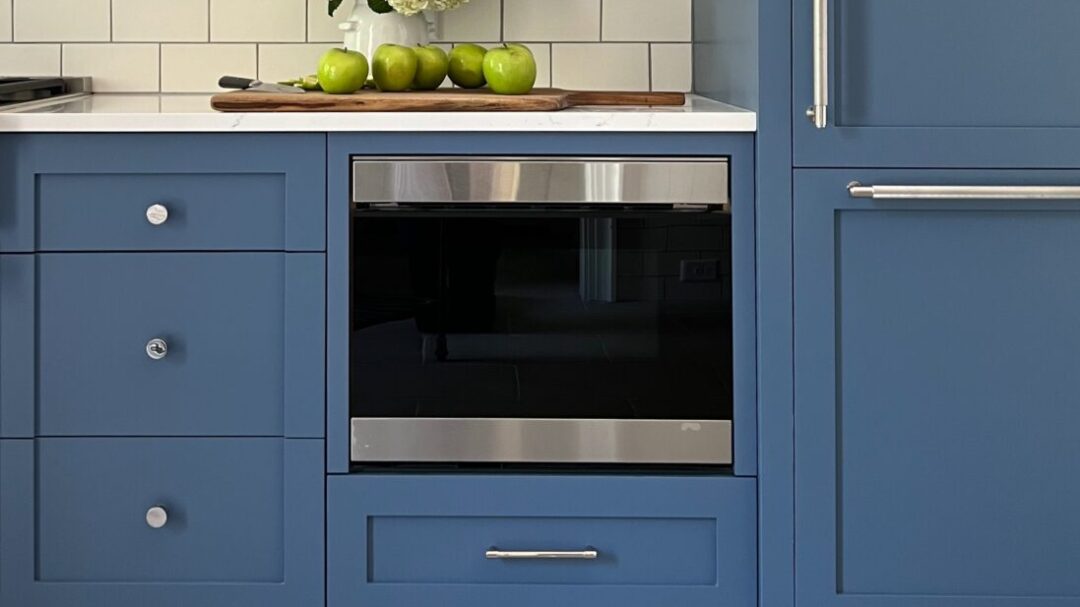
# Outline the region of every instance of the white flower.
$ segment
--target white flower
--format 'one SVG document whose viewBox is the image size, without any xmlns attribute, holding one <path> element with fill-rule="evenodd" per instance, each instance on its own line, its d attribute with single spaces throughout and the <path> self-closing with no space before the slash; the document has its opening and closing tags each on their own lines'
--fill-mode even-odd
<svg viewBox="0 0 1080 607">
<path fill-rule="evenodd" d="M 469 0 L 388 0 L 388 2 L 396 11 L 405 15 L 414 15 L 424 11 L 442 11 L 455 9 L 465 4 Z"/>
</svg>

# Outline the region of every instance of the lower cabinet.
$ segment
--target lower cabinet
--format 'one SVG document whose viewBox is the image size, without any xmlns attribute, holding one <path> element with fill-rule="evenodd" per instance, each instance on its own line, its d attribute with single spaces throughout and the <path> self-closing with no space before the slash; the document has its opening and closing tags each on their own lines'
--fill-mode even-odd
<svg viewBox="0 0 1080 607">
<path fill-rule="evenodd" d="M 1080 438 L 1080 190 L 1032 190 L 1031 186 L 1080 186 L 1080 171 L 992 171 L 811 170 L 795 172 L 795 336 L 796 604 L 801 607 L 986 607 L 1054 604 L 1062 607 L 1080 605 Z M 1074 198 L 1047 201 L 1046 194 Z"/>
<path fill-rule="evenodd" d="M 277 438 L 210 439 L 172 438 L 45 438 L 0 440 L 0 472 L 4 487 L 0 500 L 0 604 L 24 607 L 273 606 L 321 605 L 324 599 L 324 443 L 320 440 L 288 440 Z"/>
<path fill-rule="evenodd" d="M 598 476 L 353 475 L 328 478 L 328 606 L 333 607 L 374 607 L 404 605 L 412 607 L 467 607 L 579 605 L 634 607 L 677 605 L 684 607 L 756 606 L 756 482 L 750 478 Z"/>
</svg>

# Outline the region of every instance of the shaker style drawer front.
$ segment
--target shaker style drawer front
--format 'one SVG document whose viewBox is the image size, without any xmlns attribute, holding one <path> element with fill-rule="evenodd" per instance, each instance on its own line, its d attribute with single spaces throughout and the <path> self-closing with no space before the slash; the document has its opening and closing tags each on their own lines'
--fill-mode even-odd
<svg viewBox="0 0 1080 607">
<path fill-rule="evenodd" d="M 1080 42 L 1074 26 L 1080 21 L 1080 3 L 1070 0 L 912 0 L 889 2 L 858 0 L 800 0 L 794 2 L 794 120 L 795 164 L 804 167 L 883 166 L 930 167 L 1001 166 L 1034 167 L 1079 167 L 1080 158 L 1080 80 L 1062 59 L 1080 56 Z M 806 117 L 807 108 L 816 106 L 816 125 Z"/>
<path fill-rule="evenodd" d="M 665 604 L 698 605 L 750 605 L 756 600 L 756 508 L 754 480 L 737 478 L 488 476 L 361 476 L 331 477 L 328 496 L 329 594 L 331 607 L 392 604 L 486 607 L 503 604 L 548 605 L 561 601 L 632 606 Z"/>
<path fill-rule="evenodd" d="M 13 134 L 0 137 L 0 252 L 66 251 L 188 251 L 249 250 L 326 251 L 326 136 L 321 134 L 228 134 Z"/>
<path fill-rule="evenodd" d="M 261 253 L 196 254 L 177 253 L 43 254 L 38 256 L 37 435 L 264 436 L 319 437 L 323 430 L 323 303 L 324 263 L 321 255 Z"/>
<path fill-rule="evenodd" d="M 5 537 L 0 562 L 0 604 L 32 607 L 58 605 L 278 605 L 319 604 L 323 598 L 322 441 L 273 439 L 77 439 L 3 440 L 0 460 L 5 486 L 0 502 L 0 532 Z"/>
<path fill-rule="evenodd" d="M 40 176 L 38 182 L 38 250 L 48 251 L 139 250 L 282 250 L 287 248 L 285 231 L 287 190 L 285 174 L 48 174 Z"/>
</svg>

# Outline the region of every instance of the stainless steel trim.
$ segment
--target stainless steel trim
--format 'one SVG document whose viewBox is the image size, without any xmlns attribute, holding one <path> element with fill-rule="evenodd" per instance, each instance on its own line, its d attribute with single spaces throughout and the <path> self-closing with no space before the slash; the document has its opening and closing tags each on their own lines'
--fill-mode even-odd
<svg viewBox="0 0 1080 607">
<path fill-rule="evenodd" d="M 518 560 L 535 560 L 542 559 L 565 560 L 594 560 L 598 558 L 599 554 L 597 550 L 591 548 L 579 551 L 504 551 L 493 547 L 485 552 L 485 559 Z"/>
<path fill-rule="evenodd" d="M 730 206 L 729 161 L 724 158 L 702 159 L 622 158 L 488 158 L 482 157 L 370 158 L 356 157 L 353 162 L 353 203 L 375 206 L 446 205 L 656 205 L 726 209 Z"/>
<path fill-rule="evenodd" d="M 436 418 L 352 418 L 351 423 L 351 461 L 358 462 L 546 463 L 727 465 L 732 463 L 732 421 L 702 420 L 548 419 Z"/>
<path fill-rule="evenodd" d="M 814 97 L 813 104 L 807 111 L 807 115 L 817 129 L 825 129 L 828 125 L 829 87 L 829 11 L 828 0 L 813 0 L 813 75 Z"/>
<path fill-rule="evenodd" d="M 863 185 L 857 182 L 852 182 L 847 187 L 849 194 L 852 198 L 883 200 L 1080 200 L 1080 186 L 948 186 L 926 185 Z"/>
</svg>

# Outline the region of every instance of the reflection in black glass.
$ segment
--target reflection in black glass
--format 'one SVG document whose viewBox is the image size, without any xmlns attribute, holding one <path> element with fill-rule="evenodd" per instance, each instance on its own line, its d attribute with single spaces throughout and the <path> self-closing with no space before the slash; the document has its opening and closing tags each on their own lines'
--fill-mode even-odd
<svg viewBox="0 0 1080 607">
<path fill-rule="evenodd" d="M 632 218 L 562 217 L 555 218 L 405 217 L 361 213 L 354 221 L 352 376 L 352 416 L 357 417 L 480 417 L 642 419 L 732 419 L 732 397 L 730 217 L 710 214 L 671 214 Z"/>
</svg>

